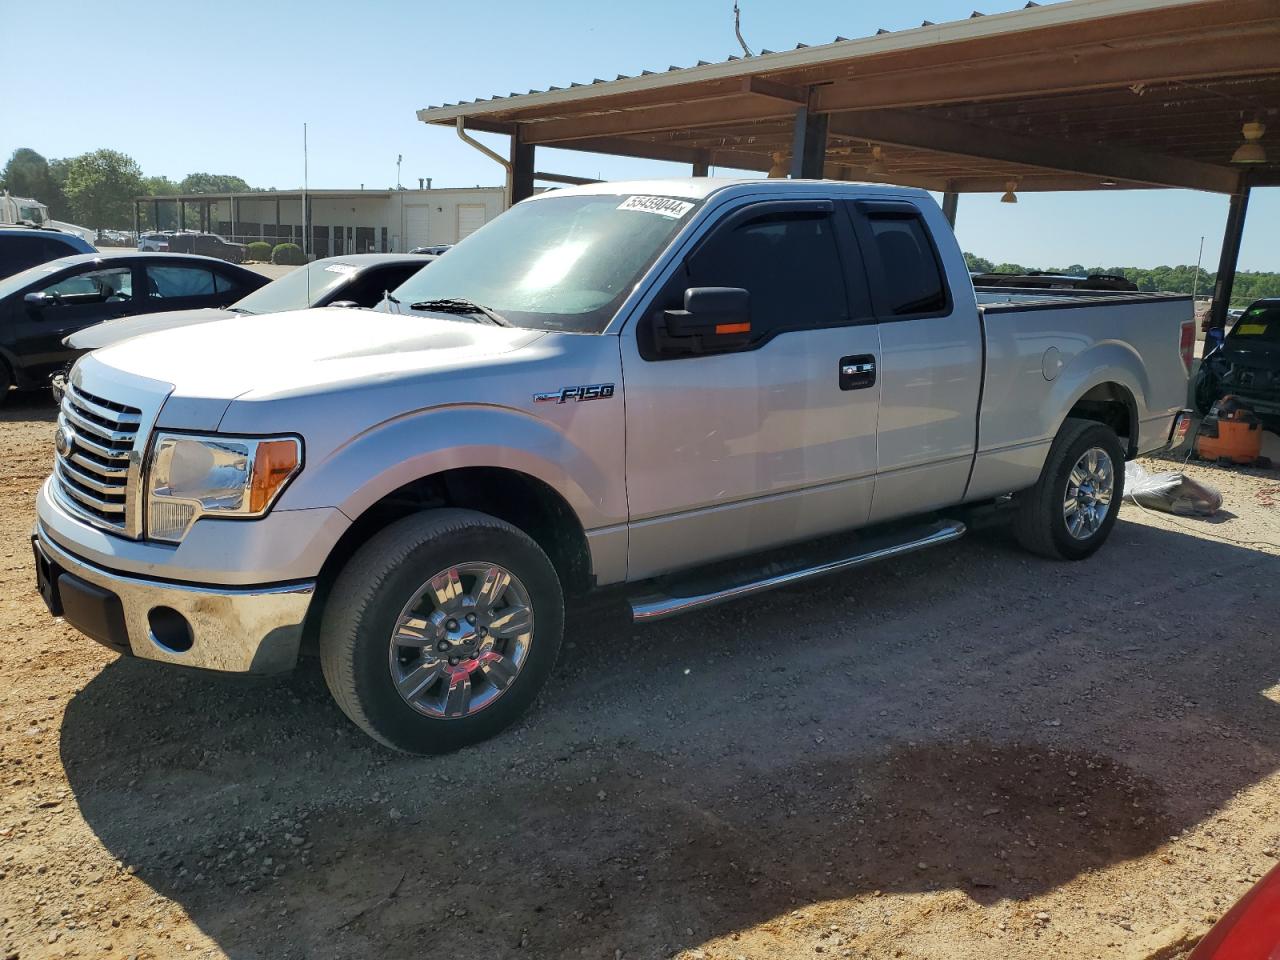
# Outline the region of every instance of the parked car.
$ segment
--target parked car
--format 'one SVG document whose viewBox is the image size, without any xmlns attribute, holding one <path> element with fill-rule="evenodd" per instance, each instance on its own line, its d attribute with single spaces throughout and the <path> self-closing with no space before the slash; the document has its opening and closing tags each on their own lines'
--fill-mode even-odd
<svg viewBox="0 0 1280 960">
<path fill-rule="evenodd" d="M 1202 359 L 1194 384 L 1193 393 L 1197 410 L 1205 414 L 1219 398 L 1228 394 L 1233 395 L 1253 409 L 1267 427 L 1275 431 L 1280 425 L 1280 298 L 1264 298 L 1252 303 L 1230 327 L 1221 342 L 1211 346 Z"/>
<path fill-rule="evenodd" d="M 246 260 L 247 245 L 228 241 L 218 234 L 184 231 L 170 235 L 168 239 L 168 251 L 173 252 L 189 253 L 213 257 L 234 263 L 242 263 Z"/>
<path fill-rule="evenodd" d="M 1188 960 L 1270 960 L 1280 955 L 1280 866 L 1275 866 L 1246 892 L 1236 904 L 1218 920 L 1191 952 Z"/>
<path fill-rule="evenodd" d="M 141 252 L 167 252 L 169 248 L 169 239 L 171 234 L 163 232 L 153 232 L 139 235 L 137 248 Z"/>
<path fill-rule="evenodd" d="M 0 225 L 0 277 L 10 276 L 42 263 L 75 254 L 94 253 L 95 248 L 79 236 L 54 229 Z"/>
<path fill-rule="evenodd" d="M 49 385 L 50 377 L 75 356 L 62 340 L 75 331 L 113 317 L 158 311 L 225 305 L 268 283 L 268 278 L 244 268 L 209 258 L 169 254 L 143 254 L 127 252 L 80 254 L 49 261 L 0 281 L 0 400 L 6 396 L 10 387 L 31 388 Z"/>
<path fill-rule="evenodd" d="M 522 201 L 393 292 L 393 299 L 358 317 L 330 308 L 221 321 L 216 336 L 194 327 L 130 339 L 82 357 L 73 369 L 56 436 L 55 472 L 37 494 L 36 578 L 49 609 L 90 637 L 150 661 L 262 674 L 293 667 L 305 633 L 316 640 L 326 681 L 347 717 L 380 742 L 416 754 L 454 749 L 498 733 L 530 706 L 556 662 L 568 606 L 595 589 L 615 584 L 640 624 L 957 539 L 973 512 L 1008 513 L 1019 541 L 1044 557 L 1084 560 L 1108 539 L 1123 495 L 1124 461 L 1163 446 L 1179 425 L 1194 337 L 1189 298 L 1151 293 L 1101 298 L 1069 292 L 980 304 L 944 215 L 924 190 L 840 182 L 693 179 L 575 186 Z"/>
<path fill-rule="evenodd" d="M 442 255 L 452 248 L 453 244 L 438 244 L 434 245 L 421 246 L 413 248 L 410 253 L 415 254 L 437 256 Z"/>
<path fill-rule="evenodd" d="M 139 335 L 177 327 L 207 323 L 240 315 L 262 315 L 333 305 L 372 308 L 388 293 L 436 258 L 407 254 L 353 254 L 316 260 L 268 283 L 227 307 L 152 313 L 109 320 L 76 331 L 62 341 L 77 355 Z M 60 399 L 61 389 L 55 377 L 55 393 Z"/>
</svg>

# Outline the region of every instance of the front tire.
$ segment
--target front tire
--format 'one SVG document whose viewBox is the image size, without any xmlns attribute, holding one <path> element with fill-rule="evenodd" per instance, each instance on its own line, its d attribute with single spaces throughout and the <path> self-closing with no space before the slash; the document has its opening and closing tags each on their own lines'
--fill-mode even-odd
<svg viewBox="0 0 1280 960">
<path fill-rule="evenodd" d="M 1031 552 L 1053 559 L 1081 560 L 1090 556 L 1102 546 L 1115 523 L 1124 490 L 1124 451 L 1114 431 L 1095 421 L 1067 418 L 1054 441 L 1037 485 L 1018 496 L 1018 508 L 1014 515 L 1013 531 L 1020 544 Z"/>
<path fill-rule="evenodd" d="M 426 511 L 394 522 L 374 536 L 353 555 L 337 578 L 325 610 L 320 633 L 321 665 L 328 687 L 342 711 L 365 732 L 387 746 L 415 755 L 448 752 L 493 736 L 515 721 L 531 704 L 554 666 L 563 632 L 563 594 L 554 567 L 536 543 L 516 527 L 481 512 L 451 508 Z"/>
</svg>

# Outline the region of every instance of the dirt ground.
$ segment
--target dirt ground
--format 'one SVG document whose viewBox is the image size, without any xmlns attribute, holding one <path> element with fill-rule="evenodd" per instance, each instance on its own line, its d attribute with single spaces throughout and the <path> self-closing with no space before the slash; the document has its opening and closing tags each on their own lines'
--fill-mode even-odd
<svg viewBox="0 0 1280 960">
<path fill-rule="evenodd" d="M 948 547 L 654 627 L 635 628 L 614 610 L 574 615 L 559 672 L 529 718 L 495 742 L 448 757 L 418 760 L 388 753 L 357 732 L 330 702 L 314 663 L 281 680 L 253 681 L 186 673 L 116 657 L 48 617 L 34 591 L 29 542 L 33 495 L 50 467 L 53 410 L 45 398 L 14 398 L 0 413 L 5 452 L 0 481 L 0 958 L 80 957 L 383 958 L 796 958 L 801 957 L 1066 958 L 1175 956 L 1275 861 L 1280 845 L 1280 671 L 1276 650 L 1280 474 L 1190 470 L 1224 489 L 1227 511 L 1215 522 L 1173 519 L 1126 506 L 1108 546 L 1088 563 L 1062 565 L 1028 557 L 1000 536 L 972 536 Z"/>
</svg>

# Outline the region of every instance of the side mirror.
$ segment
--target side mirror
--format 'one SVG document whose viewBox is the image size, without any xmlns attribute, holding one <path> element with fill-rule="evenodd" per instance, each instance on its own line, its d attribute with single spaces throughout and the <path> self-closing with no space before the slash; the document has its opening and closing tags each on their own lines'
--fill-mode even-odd
<svg viewBox="0 0 1280 960">
<path fill-rule="evenodd" d="M 23 298 L 26 305 L 34 312 L 38 312 L 47 306 L 53 305 L 57 303 L 57 297 L 43 292 L 28 292 Z"/>
<path fill-rule="evenodd" d="M 687 288 L 684 297 L 684 310 L 663 310 L 659 340 L 675 352 L 699 353 L 742 346 L 751 339 L 751 307 L 749 290 L 741 288 L 717 287 Z"/>
</svg>

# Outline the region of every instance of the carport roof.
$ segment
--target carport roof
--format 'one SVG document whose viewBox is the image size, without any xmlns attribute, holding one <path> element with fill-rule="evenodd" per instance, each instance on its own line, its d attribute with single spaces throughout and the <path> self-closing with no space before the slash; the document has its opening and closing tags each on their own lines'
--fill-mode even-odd
<svg viewBox="0 0 1280 960">
<path fill-rule="evenodd" d="M 1073 0 L 1000 14 L 920 27 L 718 62 L 428 108 L 417 113 L 424 122 L 513 135 L 528 144 L 766 172 L 791 154 L 798 110 L 827 117 L 825 176 L 892 182 L 954 192 L 1004 190 L 1011 179 L 1021 191 L 1166 186 L 1230 193 L 1239 189 L 1243 167 L 1231 163 L 1246 121 L 1263 121 L 1268 162 L 1248 167 L 1250 185 L 1280 185 L 1280 0 Z M 885 172 L 869 171 L 874 146 L 881 146 Z"/>
</svg>

